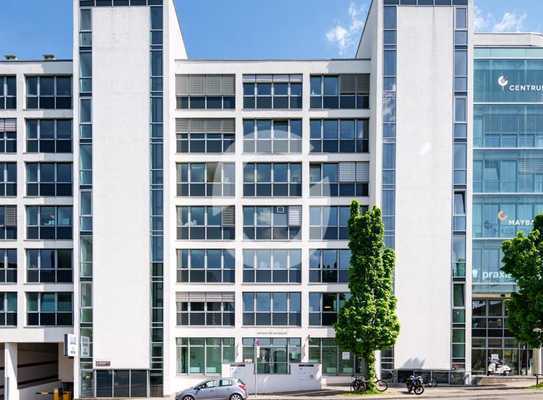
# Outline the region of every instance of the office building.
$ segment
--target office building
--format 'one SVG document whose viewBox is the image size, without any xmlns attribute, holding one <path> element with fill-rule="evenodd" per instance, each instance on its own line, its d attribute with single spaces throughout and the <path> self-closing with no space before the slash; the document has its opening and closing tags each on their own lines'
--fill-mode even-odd
<svg viewBox="0 0 543 400">
<path fill-rule="evenodd" d="M 511 289 L 505 277 L 488 291 L 478 256 L 493 241 L 481 239 L 475 218 L 482 201 L 492 199 L 507 216 L 513 218 L 500 190 L 478 188 L 480 162 L 522 162 L 512 144 L 497 156 L 482 143 L 484 121 L 503 100 L 501 86 L 493 88 L 486 100 L 482 74 L 484 60 L 503 56 L 496 48 L 516 46 L 515 54 L 527 58 L 539 36 L 487 36 L 474 34 L 472 0 L 374 0 L 354 59 L 310 60 L 192 60 L 187 55 L 173 2 L 169 0 L 74 0 L 73 60 L 24 61 L 10 56 L 0 63 L 0 165 L 4 170 L 0 214 L 4 219 L 2 243 L 5 329 L 1 329 L 8 399 L 31 398 L 37 390 L 72 381 L 76 397 L 135 397 L 168 395 L 204 379 L 224 375 L 248 376 L 250 391 L 280 391 L 349 381 L 355 369 L 354 357 L 335 343 L 333 325 L 348 294 L 349 257 L 347 223 L 353 197 L 365 207 L 382 207 L 386 244 L 396 250 L 395 290 L 402 332 L 395 347 L 379 352 L 378 369 L 383 377 L 400 380 L 414 370 L 435 374 L 443 382 L 462 383 L 479 370 L 480 350 L 472 349 L 472 305 Z M 64 356 L 64 334 L 75 334 L 75 357 Z M 537 113 L 532 98 L 518 97 L 527 113 Z M 518 77 L 507 70 L 502 78 L 516 85 Z M 36 364 L 50 373 L 35 375 Z M 518 188 L 524 198 L 536 198 Z M 530 186 L 537 192 L 537 176 Z"/>
</svg>

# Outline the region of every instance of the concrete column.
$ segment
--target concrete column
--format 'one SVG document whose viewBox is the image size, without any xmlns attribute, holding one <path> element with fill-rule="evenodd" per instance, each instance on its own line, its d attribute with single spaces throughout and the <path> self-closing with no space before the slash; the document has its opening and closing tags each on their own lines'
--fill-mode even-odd
<svg viewBox="0 0 543 400">
<path fill-rule="evenodd" d="M 19 400 L 19 394 L 17 380 L 17 367 L 18 363 L 17 356 L 17 343 L 5 343 L 4 359 L 4 374 L 5 372 L 4 381 L 5 382 L 4 389 L 4 400 Z"/>
</svg>

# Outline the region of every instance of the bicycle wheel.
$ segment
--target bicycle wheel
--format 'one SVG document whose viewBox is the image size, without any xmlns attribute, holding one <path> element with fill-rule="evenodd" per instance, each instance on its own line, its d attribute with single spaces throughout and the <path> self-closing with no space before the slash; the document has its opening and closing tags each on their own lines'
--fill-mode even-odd
<svg viewBox="0 0 543 400">
<path fill-rule="evenodd" d="M 375 386 L 376 384 L 376 390 L 380 392 L 383 392 L 387 390 L 388 389 L 388 385 L 385 381 L 381 380 L 377 380 Z"/>
<path fill-rule="evenodd" d="M 360 379 L 357 383 L 356 387 L 355 392 L 365 392 L 367 390 L 367 386 L 365 382 L 361 380 Z"/>
<path fill-rule="evenodd" d="M 354 392 L 359 392 L 364 391 L 366 390 L 366 386 L 364 382 L 359 379 L 355 379 L 351 384 L 351 387 Z"/>
<path fill-rule="evenodd" d="M 418 385 L 414 387 L 414 393 L 417 395 L 422 395 L 424 391 L 424 387 L 422 385 Z"/>
</svg>

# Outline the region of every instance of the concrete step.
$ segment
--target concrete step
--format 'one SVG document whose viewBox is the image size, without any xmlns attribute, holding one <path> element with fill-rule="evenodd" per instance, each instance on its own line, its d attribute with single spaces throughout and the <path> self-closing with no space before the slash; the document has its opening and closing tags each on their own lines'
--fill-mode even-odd
<svg viewBox="0 0 543 400">
<path fill-rule="evenodd" d="M 531 386 L 536 384 L 536 378 L 532 376 L 499 376 L 494 375 L 490 376 L 474 376 L 472 381 L 474 385 L 483 386 L 497 386 L 495 385 L 518 387 L 526 387 Z"/>
</svg>

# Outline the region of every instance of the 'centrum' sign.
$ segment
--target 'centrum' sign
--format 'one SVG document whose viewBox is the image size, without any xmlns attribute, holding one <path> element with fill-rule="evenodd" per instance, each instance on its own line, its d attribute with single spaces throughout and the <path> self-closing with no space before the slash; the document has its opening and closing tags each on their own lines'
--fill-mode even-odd
<svg viewBox="0 0 543 400">
<path fill-rule="evenodd" d="M 505 91 L 514 92 L 543 92 L 543 83 L 515 83 L 511 82 L 505 75 L 501 75 L 497 81 L 498 85 Z"/>
</svg>

